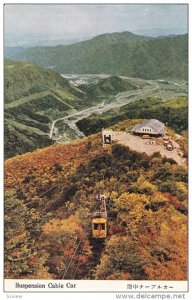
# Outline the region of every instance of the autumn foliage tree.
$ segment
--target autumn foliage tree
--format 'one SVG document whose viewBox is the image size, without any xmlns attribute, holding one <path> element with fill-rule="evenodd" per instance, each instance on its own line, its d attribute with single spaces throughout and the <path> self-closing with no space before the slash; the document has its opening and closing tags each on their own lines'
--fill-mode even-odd
<svg viewBox="0 0 192 300">
<path fill-rule="evenodd" d="M 47 279 L 51 278 L 47 268 L 44 265 L 47 258 L 47 254 L 43 248 L 41 251 L 37 251 L 38 247 L 37 243 L 37 239 L 40 234 L 40 227 L 41 221 L 38 215 L 38 212 L 32 210 L 28 210 L 26 206 L 22 201 L 18 199 L 14 193 L 8 193 L 8 191 L 5 195 L 5 262 L 5 266 L 4 270 L 5 274 L 5 278 L 42 278 Z"/>
<path fill-rule="evenodd" d="M 95 279 L 116 279 L 120 280 L 127 279 L 131 280 L 140 279 L 147 279 L 143 266 L 144 266 L 145 257 L 139 251 L 137 243 L 133 241 L 130 237 L 126 236 L 121 237 L 113 236 L 106 242 L 105 253 L 102 255 L 100 264 L 97 267 L 95 274 Z"/>
<path fill-rule="evenodd" d="M 185 280 L 187 276 L 187 221 L 188 203 L 187 194 L 188 172 L 186 166 L 178 166 L 175 162 L 161 157 L 159 153 L 155 153 L 151 157 L 131 150 L 127 147 L 115 143 L 107 153 L 103 148 L 100 134 L 84 140 L 66 145 L 58 145 L 43 149 L 7 160 L 5 164 L 5 278 L 22 278 L 61 279 L 64 274 L 66 279 L 116 279 Z M 90 236 L 91 228 L 91 216 L 95 206 L 96 197 L 99 192 L 105 194 L 107 198 L 108 222 L 108 236 L 102 247 L 93 248 Z M 101 250 L 98 256 L 98 248 Z"/>
<path fill-rule="evenodd" d="M 48 257 L 46 262 L 46 266 L 48 266 L 50 274 L 54 274 L 55 279 L 62 279 L 64 275 L 64 279 L 77 278 L 82 279 L 83 276 L 85 276 L 87 270 L 86 266 L 89 260 L 91 254 L 91 250 L 90 245 L 85 232 L 83 229 L 82 224 L 75 216 L 71 216 L 67 219 L 53 219 L 49 222 L 44 225 L 43 230 L 43 234 L 41 238 L 41 244 L 48 254 Z"/>
</svg>

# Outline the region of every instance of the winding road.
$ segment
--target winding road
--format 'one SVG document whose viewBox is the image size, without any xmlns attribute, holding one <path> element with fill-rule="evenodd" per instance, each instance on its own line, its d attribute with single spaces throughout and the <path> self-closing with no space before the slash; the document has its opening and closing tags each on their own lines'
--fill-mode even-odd
<svg viewBox="0 0 192 300">
<path fill-rule="evenodd" d="M 109 99 L 103 99 L 103 103 L 98 104 L 94 106 L 89 107 L 83 110 L 75 112 L 74 111 L 73 107 L 70 107 L 73 109 L 69 115 L 64 117 L 53 120 L 49 135 L 50 139 L 58 140 L 57 138 L 53 138 L 54 130 L 57 122 L 63 120 L 66 125 L 71 129 L 72 129 L 75 134 L 78 138 L 84 137 L 84 134 L 77 128 L 76 124 L 80 119 L 86 118 L 95 113 L 97 114 L 101 114 L 108 111 L 112 109 L 119 108 L 127 104 L 152 95 L 156 96 L 161 97 L 166 100 L 171 99 L 178 95 L 183 96 L 187 96 L 187 88 L 184 82 L 182 83 L 170 82 L 168 83 L 174 85 L 177 87 L 183 87 L 184 91 L 179 93 L 175 90 L 168 88 L 167 89 L 168 85 L 164 85 L 158 80 L 146 80 L 137 78 L 139 79 L 134 79 L 137 86 L 137 90 L 126 91 L 119 93 L 112 98 L 109 103 Z M 124 78 L 129 79 L 131 78 L 125 77 L 121 77 Z"/>
<path fill-rule="evenodd" d="M 54 128 L 56 127 L 56 123 L 59 121 L 63 120 L 71 129 L 75 131 L 77 137 L 84 137 L 84 134 L 80 131 L 76 125 L 77 122 L 82 119 L 85 118 L 89 117 L 91 114 L 96 113 L 101 114 L 114 108 L 119 108 L 129 103 L 137 100 L 159 89 L 159 86 L 157 82 L 153 81 L 148 81 L 148 85 L 145 86 L 136 90 L 128 91 L 120 93 L 119 93 L 112 99 L 110 103 L 107 103 L 107 100 L 105 100 L 101 103 L 99 104 L 71 114 L 67 116 L 60 118 L 57 119 L 52 122 L 52 124 L 49 135 L 50 139 L 53 139 Z"/>
</svg>

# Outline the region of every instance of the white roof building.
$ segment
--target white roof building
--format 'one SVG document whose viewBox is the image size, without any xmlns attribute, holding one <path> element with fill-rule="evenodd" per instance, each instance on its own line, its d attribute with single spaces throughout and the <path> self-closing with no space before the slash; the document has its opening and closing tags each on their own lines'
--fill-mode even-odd
<svg viewBox="0 0 192 300">
<path fill-rule="evenodd" d="M 165 127 L 164 123 L 161 122 L 155 119 L 150 119 L 145 121 L 140 124 L 135 125 L 132 129 L 132 132 L 135 134 L 139 134 L 156 135 L 162 135 L 162 137 L 165 133 Z"/>
</svg>

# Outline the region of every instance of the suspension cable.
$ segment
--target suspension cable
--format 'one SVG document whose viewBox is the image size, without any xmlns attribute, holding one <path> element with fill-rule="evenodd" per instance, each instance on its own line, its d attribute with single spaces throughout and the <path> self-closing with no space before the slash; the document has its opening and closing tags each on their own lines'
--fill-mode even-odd
<svg viewBox="0 0 192 300">
<path fill-rule="evenodd" d="M 79 247 L 82 241 L 82 238 L 81 238 L 78 244 L 72 257 L 71 258 L 71 259 L 62 277 L 62 279 L 64 279 L 69 269 L 72 262 Z"/>
<path fill-rule="evenodd" d="M 75 276 L 80 263 L 80 258 L 79 260 L 76 267 L 75 271 L 73 275 L 73 279 L 75 279 Z M 79 254 L 81 254 L 83 252 L 81 251 Z"/>
</svg>

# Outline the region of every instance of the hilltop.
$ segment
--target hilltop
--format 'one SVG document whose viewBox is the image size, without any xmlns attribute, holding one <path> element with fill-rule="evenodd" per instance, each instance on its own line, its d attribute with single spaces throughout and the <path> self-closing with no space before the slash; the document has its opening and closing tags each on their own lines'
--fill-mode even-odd
<svg viewBox="0 0 192 300">
<path fill-rule="evenodd" d="M 101 134 L 98 134 L 66 145 L 54 145 L 47 148 L 8 159 L 5 164 L 5 278 L 61 279 L 70 259 L 74 255 L 72 263 L 66 279 L 166 280 L 187 280 L 187 167 L 178 166 L 173 160 L 162 158 L 157 152 L 151 156 L 131 150 L 127 147 L 115 143 L 110 150 L 105 150 L 102 146 Z M 99 190 L 107 196 L 107 202 L 109 233 L 105 243 L 95 248 L 90 235 L 91 215 L 95 206 L 95 199 Z M 132 120 L 118 126 L 130 126 L 140 120 Z M 82 243 L 79 251 L 75 253 L 78 242 L 78 238 L 82 238 Z"/>
<path fill-rule="evenodd" d="M 22 98 L 35 94 L 47 91 L 51 91 L 56 92 L 61 90 L 63 93 L 63 100 L 66 98 L 76 98 L 83 93 L 77 89 L 70 84 L 67 79 L 64 78 L 57 73 L 52 70 L 39 67 L 39 66 L 32 64 L 28 62 L 21 62 L 10 60 L 5 60 L 5 78 L 4 82 L 5 88 L 5 103 L 7 104 Z"/>
<path fill-rule="evenodd" d="M 127 32 L 117 33 L 100 35 L 90 40 L 70 45 L 60 45 L 52 47 L 34 47 L 20 53 L 16 53 L 12 58 L 19 60 L 25 59 L 32 62 L 45 67 L 53 66 L 60 73 L 66 73 L 83 74 L 88 73 L 92 74 L 97 73 L 103 73 L 115 75 L 124 75 L 132 77 L 138 77 L 147 79 L 168 78 L 187 79 L 188 73 L 187 69 L 188 51 L 188 35 L 171 36 L 159 38 L 152 38 L 140 36 Z"/>
<path fill-rule="evenodd" d="M 106 100 L 117 94 L 121 92 L 128 91 L 136 90 L 137 86 L 127 79 L 122 79 L 121 77 L 117 76 L 107 76 L 109 77 L 99 79 L 96 81 L 92 83 L 77 86 L 86 93 L 86 98 L 85 96 L 84 103 L 87 104 L 95 104 L 99 102 L 99 100 Z"/>
</svg>

